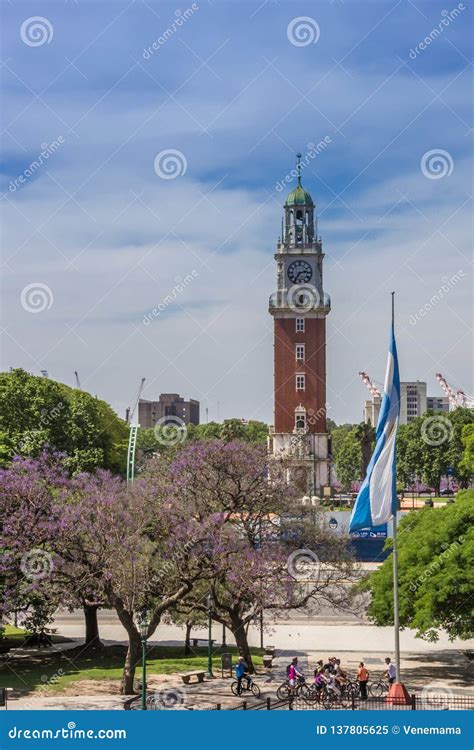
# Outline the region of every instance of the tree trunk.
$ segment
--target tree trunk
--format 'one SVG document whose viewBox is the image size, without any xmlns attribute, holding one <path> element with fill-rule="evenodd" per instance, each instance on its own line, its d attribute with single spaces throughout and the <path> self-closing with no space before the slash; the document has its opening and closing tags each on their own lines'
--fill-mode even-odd
<svg viewBox="0 0 474 750">
<path fill-rule="evenodd" d="M 232 617 L 231 620 L 232 626 L 232 630 L 239 653 L 244 659 L 247 665 L 247 670 L 251 675 L 255 672 L 250 651 L 245 624 L 239 617 Z"/>
<path fill-rule="evenodd" d="M 121 694 L 126 695 L 132 695 L 135 693 L 134 688 L 134 683 L 135 671 L 141 660 L 141 641 L 137 632 L 133 634 L 129 634 L 129 643 L 122 677 L 121 688 Z"/>
<path fill-rule="evenodd" d="M 187 621 L 186 624 L 185 644 L 184 649 L 184 655 L 187 656 L 191 654 L 191 646 L 190 639 L 193 622 L 191 621 Z"/>
<path fill-rule="evenodd" d="M 84 604 L 83 608 L 85 620 L 85 642 L 86 646 L 94 648 L 102 648 L 102 644 L 100 640 L 98 621 L 98 616 L 97 616 L 99 605 L 94 605 Z"/>
</svg>

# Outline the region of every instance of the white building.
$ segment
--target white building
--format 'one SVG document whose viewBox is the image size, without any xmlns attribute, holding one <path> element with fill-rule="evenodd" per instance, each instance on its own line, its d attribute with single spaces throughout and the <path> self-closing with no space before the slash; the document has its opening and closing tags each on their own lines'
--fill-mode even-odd
<svg viewBox="0 0 474 750">
<path fill-rule="evenodd" d="M 400 383 L 400 424 L 407 424 L 423 414 L 427 411 L 431 411 L 435 413 L 443 413 L 449 411 L 449 401 L 447 397 L 443 396 L 427 396 L 427 386 L 426 382 L 420 381 L 406 381 Z M 364 421 L 369 424 L 375 427 L 377 422 L 383 397 L 375 396 L 364 403 Z"/>
</svg>

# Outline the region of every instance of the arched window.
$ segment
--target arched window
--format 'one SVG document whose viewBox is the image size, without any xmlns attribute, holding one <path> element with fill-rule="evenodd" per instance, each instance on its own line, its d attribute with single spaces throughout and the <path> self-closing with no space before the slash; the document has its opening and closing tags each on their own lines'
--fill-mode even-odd
<svg viewBox="0 0 474 750">
<path fill-rule="evenodd" d="M 298 430 L 305 430 L 307 425 L 306 424 L 306 409 L 300 404 L 295 410 L 295 428 Z"/>
</svg>

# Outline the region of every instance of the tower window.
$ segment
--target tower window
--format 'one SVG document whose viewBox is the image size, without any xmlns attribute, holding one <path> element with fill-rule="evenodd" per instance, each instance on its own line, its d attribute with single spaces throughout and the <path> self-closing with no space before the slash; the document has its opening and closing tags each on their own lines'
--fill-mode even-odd
<svg viewBox="0 0 474 750">
<path fill-rule="evenodd" d="M 305 345 L 303 344 L 297 344 L 296 347 L 296 353 L 295 351 L 297 361 L 304 361 L 305 359 Z"/>
<path fill-rule="evenodd" d="M 296 390 L 305 390 L 305 374 L 297 374 L 296 377 Z"/>
<path fill-rule="evenodd" d="M 303 412 L 297 412 L 295 415 L 295 425 L 296 429 L 305 429 L 306 427 L 306 414 Z"/>
<path fill-rule="evenodd" d="M 296 331 L 299 332 L 304 332 L 305 330 L 305 319 L 303 318 L 296 318 Z"/>
</svg>

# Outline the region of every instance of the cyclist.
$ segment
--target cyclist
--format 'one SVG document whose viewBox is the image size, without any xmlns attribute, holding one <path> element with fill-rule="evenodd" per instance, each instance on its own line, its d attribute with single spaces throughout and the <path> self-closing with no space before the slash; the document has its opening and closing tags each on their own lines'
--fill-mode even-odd
<svg viewBox="0 0 474 750">
<path fill-rule="evenodd" d="M 385 660 L 385 664 L 387 665 L 387 669 L 386 669 L 384 674 L 386 675 L 388 679 L 389 685 L 392 685 L 396 680 L 396 667 L 391 661 L 390 657 L 386 657 Z"/>
<path fill-rule="evenodd" d="M 237 663 L 235 668 L 235 672 L 238 684 L 237 689 L 238 694 L 241 695 L 242 685 L 242 680 L 245 678 L 247 681 L 247 689 L 250 689 L 251 679 L 247 672 L 247 666 L 243 657 L 240 656 Z"/>
<path fill-rule="evenodd" d="M 340 659 L 334 659 L 334 667 L 333 669 L 336 683 L 341 686 L 347 682 L 347 674 L 342 668 Z"/>
<path fill-rule="evenodd" d="M 287 673 L 288 681 L 289 685 L 292 690 L 296 687 L 297 679 L 303 677 L 303 673 L 299 671 L 298 666 L 298 658 L 293 656 L 291 664 L 287 668 Z"/>
</svg>

